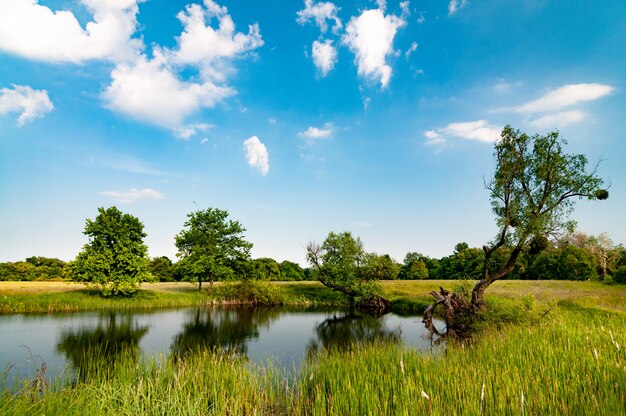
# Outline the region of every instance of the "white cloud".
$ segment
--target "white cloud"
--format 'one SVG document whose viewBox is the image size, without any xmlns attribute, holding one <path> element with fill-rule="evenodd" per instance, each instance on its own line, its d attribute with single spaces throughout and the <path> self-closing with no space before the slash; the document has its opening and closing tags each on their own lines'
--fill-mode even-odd
<svg viewBox="0 0 626 416">
<path fill-rule="evenodd" d="M 235 31 L 235 25 L 226 8 L 210 0 L 204 0 L 204 7 L 197 4 L 189 5 L 177 15 L 184 27 L 175 49 L 164 48 L 157 45 L 153 46 L 153 59 L 142 54 L 132 62 L 118 64 L 111 74 L 112 82 L 106 89 L 103 96 L 109 108 L 126 114 L 134 118 L 172 129 L 176 135 L 184 139 L 191 137 L 199 127 L 192 129 L 182 124 L 187 117 L 203 108 L 211 108 L 221 101 L 235 94 L 235 90 L 226 84 L 227 77 L 233 72 L 232 65 L 234 60 L 246 56 L 250 51 L 263 45 L 258 24 L 250 25 L 247 34 Z M 192 81 L 186 81 L 179 75 L 186 65 L 196 69 L 201 73 L 199 79 Z M 210 26 L 217 21 L 217 28 Z"/>
<path fill-rule="evenodd" d="M 298 133 L 299 136 L 305 138 L 309 144 L 314 142 L 316 140 L 330 137 L 333 132 L 333 123 L 325 123 L 322 127 L 318 127 L 310 126 L 305 130 Z"/>
<path fill-rule="evenodd" d="M 296 20 L 299 24 L 303 25 L 310 20 L 314 20 L 317 25 L 322 32 L 327 32 L 328 28 L 327 20 L 334 22 L 333 31 L 336 34 L 342 27 L 342 23 L 337 14 L 340 9 L 336 5 L 331 2 L 315 2 L 312 0 L 305 0 L 305 9 L 298 11 Z"/>
<path fill-rule="evenodd" d="M 199 131 L 205 131 L 215 126 L 205 123 L 196 123 L 194 124 L 190 124 L 178 127 L 175 131 L 176 136 L 184 140 L 189 140 L 193 136 Z"/>
<path fill-rule="evenodd" d="M 314 41 L 312 45 L 312 55 L 313 61 L 315 65 L 323 76 L 325 76 L 333 69 L 335 64 L 337 61 L 337 53 L 336 49 L 332 44 L 332 40 L 325 40 L 324 42 Z"/>
<path fill-rule="evenodd" d="M 14 85 L 12 89 L 6 88 L 0 89 L 0 115 L 11 113 L 19 113 L 17 121 L 18 126 L 22 126 L 27 122 L 43 116 L 47 113 L 53 110 L 54 106 L 50 99 L 46 90 L 33 90 L 30 86 Z"/>
<path fill-rule="evenodd" d="M 445 143 L 446 139 L 442 135 L 438 133 L 434 130 L 429 130 L 424 133 L 424 135 L 427 139 L 425 143 L 428 145 L 440 145 L 444 143 Z"/>
<path fill-rule="evenodd" d="M 596 100 L 612 93 L 616 90 L 614 86 L 592 83 L 581 83 L 579 84 L 570 84 L 552 90 L 538 99 L 513 108 L 511 110 L 521 113 L 530 113 L 554 111 L 562 108 L 567 107 L 583 102 Z"/>
<path fill-rule="evenodd" d="M 386 62 L 386 56 L 393 54 L 393 41 L 398 29 L 405 25 L 405 21 L 400 17 L 393 15 L 385 15 L 383 10 L 379 9 L 364 10 L 358 17 L 352 17 L 347 26 L 343 41 L 355 55 L 355 62 L 360 76 L 379 81 L 383 89 L 387 86 L 391 77 L 392 69 Z"/>
<path fill-rule="evenodd" d="M 384 12 L 386 8 L 386 0 L 376 0 L 376 2 L 378 6 L 379 9 Z"/>
<path fill-rule="evenodd" d="M 200 66 L 204 80 L 224 81 L 229 71 L 230 62 L 265 44 L 260 34 L 260 29 L 258 24 L 249 25 L 247 34 L 235 31 L 235 25 L 226 8 L 218 5 L 210 0 L 205 0 L 205 8 L 198 4 L 191 4 L 186 6 L 185 10 L 178 13 L 177 17 L 183 25 L 184 29 L 178 39 L 178 49 L 174 51 L 166 51 L 173 54 L 173 61 L 178 64 Z M 217 19 L 218 23 L 217 29 L 211 26 L 213 19 Z"/>
<path fill-rule="evenodd" d="M 409 47 L 405 53 L 405 57 L 408 59 L 412 53 L 416 51 L 418 47 L 418 46 L 417 42 L 413 42 L 410 47 Z"/>
<path fill-rule="evenodd" d="M 116 201 L 123 203 L 128 203 L 128 204 L 147 199 L 164 199 L 164 195 L 159 192 L 150 188 L 140 189 L 132 188 L 125 192 L 111 191 L 101 192 L 100 194 L 111 198 Z"/>
<path fill-rule="evenodd" d="M 455 13 L 459 10 L 466 6 L 467 2 L 466 0 L 450 0 L 450 1 L 448 5 L 448 14 L 451 15 Z"/>
<path fill-rule="evenodd" d="M 409 16 L 411 15 L 410 6 L 410 1 L 406 0 L 408 1 L 401 1 L 399 5 L 402 11 L 403 16 Z"/>
<path fill-rule="evenodd" d="M 261 142 L 257 136 L 252 136 L 243 142 L 246 155 L 247 162 L 251 167 L 256 168 L 264 177 L 269 173 L 269 155 L 266 146 Z"/>
<path fill-rule="evenodd" d="M 426 19 L 425 18 L 424 12 L 419 11 L 419 16 L 416 22 L 419 24 L 421 24 L 425 23 Z"/>
<path fill-rule="evenodd" d="M 572 124 L 580 123 L 586 118 L 586 114 L 579 110 L 572 110 L 570 111 L 560 112 L 543 116 L 531 121 L 530 126 L 540 129 L 550 129 L 562 127 Z"/>
<path fill-rule="evenodd" d="M 431 145 L 441 145 L 445 143 L 449 137 L 454 137 L 469 140 L 492 143 L 498 140 L 500 136 L 501 128 L 490 125 L 486 120 L 477 120 L 479 121 L 451 123 L 443 128 L 435 130 L 430 130 L 424 133 L 426 139 L 426 144 Z"/>
<path fill-rule="evenodd" d="M 142 47 L 142 40 L 132 38 L 137 26 L 136 16 L 138 12 L 137 0 L 79 0 L 93 16 L 93 21 L 88 22 L 83 29 L 76 17 L 71 11 L 63 10 L 53 11 L 48 7 L 38 4 L 38 0 L 1 0 L 0 5 L 0 50 L 33 59 L 54 62 L 68 62 L 79 63 L 93 59 L 103 59 L 117 62 L 133 58 Z"/>
<path fill-rule="evenodd" d="M 118 65 L 112 72 L 112 83 L 108 86 L 103 94 L 109 108 L 127 114 L 132 117 L 158 125 L 173 129 L 179 128 L 186 117 L 203 107 L 212 107 L 218 102 L 235 94 L 235 90 L 227 86 L 218 86 L 210 81 L 199 83 L 180 81 L 170 67 L 155 59 L 150 61 L 141 56 L 135 63 Z"/>
<path fill-rule="evenodd" d="M 509 82 L 502 80 L 499 81 L 499 82 L 495 84 L 493 88 L 496 93 L 501 94 L 505 94 L 510 92 L 513 90 L 518 88 L 522 86 L 524 84 L 520 81 L 514 82 Z"/>
<path fill-rule="evenodd" d="M 203 138 L 200 142 L 201 145 L 203 145 L 207 143 L 208 143 L 209 139 L 207 138 Z"/>
</svg>

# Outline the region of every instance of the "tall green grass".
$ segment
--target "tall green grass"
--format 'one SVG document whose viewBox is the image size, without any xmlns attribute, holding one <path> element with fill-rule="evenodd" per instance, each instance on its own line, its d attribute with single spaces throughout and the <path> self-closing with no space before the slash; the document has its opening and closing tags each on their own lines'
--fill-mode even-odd
<svg viewBox="0 0 626 416">
<path fill-rule="evenodd" d="M 297 395 L 291 407 L 295 414 L 318 415 L 377 415 L 381 414 L 408 415 L 432 414 L 441 415 L 519 414 L 554 415 L 617 415 L 626 413 L 626 356 L 624 349 L 626 338 L 626 318 L 622 315 L 586 310 L 570 305 L 561 305 L 560 309 L 553 311 L 541 320 L 530 325 L 518 325 L 484 332 L 473 345 L 448 345 L 444 354 L 421 354 L 391 345 L 367 345 L 350 353 L 332 351 L 305 369 L 299 382 Z"/>
<path fill-rule="evenodd" d="M 121 298 L 102 298 L 98 292 L 84 289 L 64 292 L 40 293 L 18 293 L 0 294 L 0 314 L 17 313 L 36 313 L 73 312 L 91 310 L 124 310 L 192 306 L 206 304 L 208 300 L 206 295 L 196 291 L 182 292 L 171 292 L 144 290 L 138 292 L 133 297 Z"/>
</svg>

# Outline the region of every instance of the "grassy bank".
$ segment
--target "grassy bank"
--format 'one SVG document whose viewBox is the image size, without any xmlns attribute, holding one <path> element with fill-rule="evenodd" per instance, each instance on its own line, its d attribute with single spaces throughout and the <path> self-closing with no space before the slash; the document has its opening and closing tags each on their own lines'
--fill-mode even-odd
<svg viewBox="0 0 626 416">
<path fill-rule="evenodd" d="M 29 313 L 68 312 L 90 310 L 120 310 L 192 306 L 215 302 L 238 303 L 253 303 L 322 306 L 344 306 L 345 298 L 317 282 L 271 282 L 269 288 L 262 288 L 263 284 L 239 291 L 236 284 L 215 284 L 210 293 L 199 293 L 195 285 L 188 283 L 162 283 L 144 284 L 141 291 L 132 298 L 109 299 L 100 297 L 96 292 L 85 289 L 83 285 L 61 282 L 0 282 L 0 313 Z M 626 311 L 626 285 L 611 285 L 595 282 L 551 281 L 499 281 L 492 285 L 488 292 L 492 298 L 520 300 L 532 298 L 546 305 L 552 305 L 559 301 L 567 300 L 581 306 L 599 308 L 611 311 Z M 383 281 L 384 296 L 392 300 L 392 310 L 397 313 L 420 314 L 432 300 L 428 293 L 440 286 L 453 289 L 471 288 L 471 282 L 425 280 L 427 281 Z"/>
<path fill-rule="evenodd" d="M 72 387 L 43 389 L 25 388 L 18 395 L 6 393 L 0 396 L 0 414 L 93 415 L 143 414 L 150 415 L 176 414 L 187 415 L 215 414 L 224 415 L 370 415 L 391 414 L 395 415 L 568 414 L 617 415 L 626 412 L 626 314 L 582 307 L 569 300 L 561 300 L 548 314 L 536 320 L 502 326 L 498 329 L 485 329 L 472 345 L 449 345 L 443 354 L 423 354 L 395 344 L 369 344 L 349 351 L 330 350 L 304 365 L 299 378 L 289 384 L 270 366 L 252 369 L 246 360 L 222 353 L 199 352 L 182 360 L 166 359 L 138 364 L 135 356 L 120 360 L 112 377 L 96 377 Z M 547 305 L 540 302 L 529 309 L 520 305 L 517 314 L 529 314 Z M 495 301 L 493 308 L 496 315 L 501 304 L 511 307 L 511 303 Z"/>
</svg>

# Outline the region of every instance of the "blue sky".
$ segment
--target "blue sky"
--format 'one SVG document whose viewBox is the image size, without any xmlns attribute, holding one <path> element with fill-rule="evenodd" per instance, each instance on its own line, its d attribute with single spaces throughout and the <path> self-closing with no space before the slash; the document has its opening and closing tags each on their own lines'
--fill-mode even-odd
<svg viewBox="0 0 626 416">
<path fill-rule="evenodd" d="M 623 209 L 626 204 L 626 149 L 624 125 L 626 58 L 626 3 L 617 1 L 599 3 L 591 1 L 359 1 L 355 2 L 198 0 L 194 3 L 170 0 L 2 0 L 0 10 L 0 261 L 13 261 L 36 255 L 73 259 L 87 239 L 82 235 L 85 219 L 95 217 L 98 207 L 114 205 L 142 219 L 151 256 L 175 256 L 174 237 L 182 228 L 188 212 L 207 207 L 226 209 L 247 228 L 247 237 L 254 245 L 253 256 L 303 262 L 306 243 L 323 240 L 329 231 L 349 230 L 362 238 L 367 249 L 402 259 L 409 250 L 439 257 L 451 253 L 456 242 L 479 246 L 494 237 L 495 226 L 482 180 L 493 172 L 493 141 L 506 123 L 532 134 L 558 129 L 569 142 L 569 151 L 586 154 L 592 163 L 603 159 L 598 172 L 610 183 L 611 199 L 601 202 L 580 201 L 573 217 L 583 233 L 607 232 L 616 244 L 626 242 Z"/>
</svg>

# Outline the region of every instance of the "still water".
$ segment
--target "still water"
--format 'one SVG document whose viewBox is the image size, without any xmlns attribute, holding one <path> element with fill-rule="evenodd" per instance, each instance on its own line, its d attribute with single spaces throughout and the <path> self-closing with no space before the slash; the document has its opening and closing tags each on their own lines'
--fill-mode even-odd
<svg viewBox="0 0 626 416">
<path fill-rule="evenodd" d="M 320 349 L 331 347 L 348 348 L 353 344 L 380 340 L 403 343 L 411 348 L 426 349 L 431 347 L 420 317 L 402 317 L 391 313 L 378 317 L 338 310 L 310 310 L 278 308 L 205 307 L 135 312 L 94 312 L 36 315 L 0 315 L 0 377 L 4 378 L 5 387 L 11 387 L 17 380 L 35 377 L 44 365 L 47 380 L 63 376 L 71 376 L 94 354 L 112 363 L 118 354 L 130 352 L 146 357 L 173 354 L 183 355 L 199 348 L 217 348 L 234 352 L 247 357 L 255 364 L 269 360 L 288 371 L 297 369 L 306 356 Z"/>
</svg>

